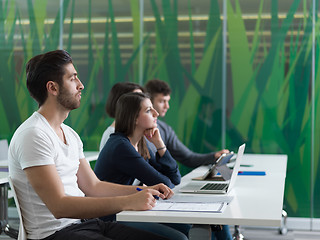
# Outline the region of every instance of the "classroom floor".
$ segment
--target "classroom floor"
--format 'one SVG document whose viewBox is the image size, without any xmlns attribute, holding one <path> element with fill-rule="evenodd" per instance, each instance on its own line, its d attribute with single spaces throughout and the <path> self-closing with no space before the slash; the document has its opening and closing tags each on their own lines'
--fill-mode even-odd
<svg viewBox="0 0 320 240">
<path fill-rule="evenodd" d="M 307 240 L 320 239 L 320 232 L 301 231 L 293 230 L 289 230 L 287 234 L 283 235 L 279 234 L 277 229 L 271 228 L 272 229 L 264 228 L 255 228 L 249 227 L 251 228 L 243 228 L 242 227 L 241 232 L 245 238 L 245 240 Z"/>
<path fill-rule="evenodd" d="M 245 238 L 245 240 L 316 240 L 314 239 L 320 240 L 320 231 L 295 230 L 289 230 L 286 235 L 283 235 L 279 234 L 279 232 L 277 228 L 269 228 L 249 227 L 241 227 L 241 232 Z M 233 228 L 231 231 L 233 232 Z"/>
<path fill-rule="evenodd" d="M 277 229 L 275 228 L 269 228 L 247 227 L 241 227 L 241 232 L 246 240 L 317 240 L 315 239 L 320 240 L 320 232 L 318 231 L 307 231 L 289 230 L 287 234 L 283 235 L 279 234 Z M 19 221 L 15 219 L 10 219 L 9 222 L 11 226 L 16 228 L 17 229 L 18 229 Z M 7 236 L 3 233 L 1 234 L 0 235 L 0 240 L 11 240 L 13 239 Z M 230 227 L 231 233 L 235 232 L 234 231 L 233 227 L 231 225 Z"/>
</svg>

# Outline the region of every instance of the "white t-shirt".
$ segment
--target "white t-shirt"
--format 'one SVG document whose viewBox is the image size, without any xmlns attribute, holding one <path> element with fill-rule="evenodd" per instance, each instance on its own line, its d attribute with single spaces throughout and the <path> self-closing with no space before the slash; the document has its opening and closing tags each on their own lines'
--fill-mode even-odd
<svg viewBox="0 0 320 240">
<path fill-rule="evenodd" d="M 104 132 L 102 136 L 102 138 L 100 142 L 100 146 L 99 151 L 101 151 L 104 146 L 109 138 L 111 134 L 115 132 L 115 128 L 111 126 L 109 126 Z"/>
<path fill-rule="evenodd" d="M 83 145 L 77 133 L 65 124 L 60 125 L 63 131 L 66 139 L 67 145 L 61 140 L 44 117 L 36 111 L 16 130 L 10 143 L 8 156 L 9 164 L 9 173 L 15 186 L 21 209 L 25 228 L 30 239 L 35 239 L 44 238 L 65 227 L 70 224 L 80 222 L 78 219 L 68 219 L 66 218 L 56 219 L 36 193 L 30 184 L 23 169 L 30 167 L 45 165 L 55 165 L 58 173 L 64 186 L 65 194 L 71 196 L 84 196 L 84 194 L 79 188 L 77 184 L 77 173 L 79 165 L 79 159 L 84 158 L 83 149 Z"/>
</svg>

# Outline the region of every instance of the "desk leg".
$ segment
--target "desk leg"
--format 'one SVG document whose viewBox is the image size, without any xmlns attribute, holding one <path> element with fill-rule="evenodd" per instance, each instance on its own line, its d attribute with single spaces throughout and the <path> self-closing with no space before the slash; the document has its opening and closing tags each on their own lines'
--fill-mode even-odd
<svg viewBox="0 0 320 240">
<path fill-rule="evenodd" d="M 238 225 L 233 226 L 235 227 L 235 231 L 233 235 L 233 240 L 244 240 L 244 236 L 242 235 L 240 231 L 240 226 Z"/>
<path fill-rule="evenodd" d="M 286 224 L 287 218 L 287 212 L 284 210 L 282 210 L 282 213 L 281 226 L 279 229 L 279 234 L 284 235 L 286 235 L 288 231 Z"/>
<path fill-rule="evenodd" d="M 0 234 L 3 232 L 7 235 L 13 238 L 17 239 L 18 235 L 18 231 L 10 227 L 8 223 L 8 183 L 3 183 L 5 184 L 0 184 Z"/>
</svg>

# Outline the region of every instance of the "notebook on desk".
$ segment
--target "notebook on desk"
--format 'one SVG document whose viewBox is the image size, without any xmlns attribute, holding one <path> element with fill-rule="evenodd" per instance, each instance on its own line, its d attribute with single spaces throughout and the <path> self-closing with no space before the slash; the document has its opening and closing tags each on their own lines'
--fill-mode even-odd
<svg viewBox="0 0 320 240">
<path fill-rule="evenodd" d="M 198 193 L 219 194 L 225 194 L 231 191 L 231 190 L 235 183 L 238 173 L 240 167 L 240 163 L 245 149 L 245 144 L 243 144 L 239 147 L 238 151 L 234 167 L 233 167 L 230 180 L 221 182 L 209 181 L 192 181 L 185 186 L 178 191 L 182 192 L 187 193 Z"/>
</svg>

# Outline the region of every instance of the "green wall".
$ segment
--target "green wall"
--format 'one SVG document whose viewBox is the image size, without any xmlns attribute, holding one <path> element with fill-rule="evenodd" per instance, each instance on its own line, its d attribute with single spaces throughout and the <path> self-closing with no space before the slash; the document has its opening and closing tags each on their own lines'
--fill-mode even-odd
<svg viewBox="0 0 320 240">
<path fill-rule="evenodd" d="M 243 141 L 247 143 L 246 153 L 280 153 L 288 155 L 288 160 L 284 207 L 290 217 L 320 217 L 320 179 L 319 175 L 320 105 L 319 46 L 320 42 L 318 1 L 309 0 L 265 1 L 216 0 L 206 1 L 183 0 L 105 1 L 64 0 L 61 8 L 58 1 L 34 0 L 3 0 L 0 5 L 0 138 L 10 139 L 16 128 L 37 109 L 37 105 L 30 97 L 26 88 L 25 63 L 34 55 L 59 48 L 63 48 L 70 52 L 85 88 L 81 107 L 71 113 L 66 122 L 80 134 L 86 150 L 97 150 L 102 133 L 111 121 L 103 111 L 108 92 L 113 84 L 120 81 L 131 81 L 143 84 L 149 79 L 158 78 L 167 81 L 173 89 L 170 109 L 165 120 L 172 126 L 182 141 L 193 150 L 200 152 L 216 151 L 225 146 L 234 152 Z M 181 165 L 181 171 L 185 173 L 191 170 Z"/>
</svg>

